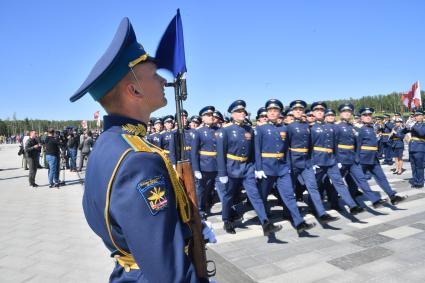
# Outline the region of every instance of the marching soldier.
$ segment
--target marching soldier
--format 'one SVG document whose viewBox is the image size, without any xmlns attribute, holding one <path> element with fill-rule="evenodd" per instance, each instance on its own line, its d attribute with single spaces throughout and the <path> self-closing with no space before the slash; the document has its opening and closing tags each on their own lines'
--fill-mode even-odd
<svg viewBox="0 0 425 283">
<path fill-rule="evenodd" d="M 173 115 L 168 115 L 164 117 L 164 129 L 161 133 L 160 138 L 161 147 L 166 154 L 169 155 L 170 153 L 170 142 L 173 137 L 174 129 L 174 119 Z"/>
<path fill-rule="evenodd" d="M 251 127 L 244 122 L 247 114 L 245 107 L 246 103 L 242 100 L 237 100 L 229 106 L 228 111 L 232 116 L 233 120 L 232 124 L 220 130 L 217 140 L 218 158 L 217 156 L 219 181 L 224 185 L 228 183 L 228 185 L 222 194 L 222 204 L 223 208 L 222 215 L 226 232 L 232 234 L 236 233 L 231 220 L 231 207 L 233 204 L 233 197 L 242 184 L 245 189 L 249 200 L 257 214 L 262 225 L 264 235 L 268 236 L 272 233 L 281 230 L 282 226 L 276 226 L 268 220 L 264 203 L 257 188 L 254 171 L 254 133 Z"/>
<path fill-rule="evenodd" d="M 335 125 L 336 151 L 337 162 L 341 164 L 341 175 L 346 176 L 351 175 L 351 176 L 362 190 L 367 198 L 370 200 L 375 208 L 382 206 L 386 201 L 377 196 L 371 189 L 363 172 L 359 164 L 359 160 L 356 154 L 359 146 L 357 143 L 357 129 L 350 122 L 352 114 L 354 111 L 354 106 L 350 103 L 343 103 L 337 108 L 340 113 L 341 122 Z"/>
<path fill-rule="evenodd" d="M 154 132 L 148 136 L 147 140 L 151 143 L 159 148 L 162 148 L 161 143 L 161 133 L 163 128 L 162 119 L 160 118 L 154 118 L 153 120 L 153 124 Z"/>
<path fill-rule="evenodd" d="M 389 165 L 393 165 L 392 156 L 392 150 L 391 141 L 389 138 L 393 128 L 394 128 L 394 124 L 390 121 L 390 115 L 386 114 L 384 114 L 384 122 L 382 136 L 382 140 L 384 155 L 384 159 L 383 164 Z"/>
<path fill-rule="evenodd" d="M 165 80 L 156 73 L 157 67 L 153 60 L 138 42 L 128 18 L 124 18 L 121 23 L 113 40 L 105 54 L 101 57 L 85 81 L 70 99 L 73 103 L 88 92 L 109 113 L 104 118 L 104 132 L 98 138 L 91 154 L 86 173 L 83 206 L 86 219 L 90 227 L 102 240 L 116 262 L 114 269 L 110 277 L 109 282 L 199 282 L 192 261 L 186 252 L 188 243 L 192 238 L 189 226 L 190 212 L 185 208 L 190 207 L 188 198 L 164 152 L 146 141 L 146 125 L 152 112 L 166 105 L 167 101 L 164 95 Z"/>
<path fill-rule="evenodd" d="M 257 126 L 255 132 L 255 174 L 257 179 L 259 179 L 259 185 L 262 198 L 265 205 L 267 204 L 267 198 L 274 184 L 276 184 L 279 193 L 286 207 L 289 210 L 294 226 L 299 233 L 312 228 L 316 225 L 306 223 L 300 214 L 296 202 L 294 191 L 290 174 L 290 168 L 287 162 L 287 152 L 288 148 L 286 140 L 286 126 L 277 122 L 279 114 L 283 108 L 282 103 L 276 99 L 272 99 L 266 102 L 265 106 L 267 113 L 268 122 L 262 125 Z"/>
<path fill-rule="evenodd" d="M 294 178 L 299 180 L 301 184 L 305 184 L 309 194 L 309 203 L 315 211 L 315 213 L 318 217 L 321 223 L 326 223 L 339 220 L 339 218 L 327 214 L 323 205 L 316 181 L 315 174 L 312 167 L 311 152 L 311 138 L 309 124 L 301 121 L 302 115 L 306 106 L 305 102 L 301 100 L 295 100 L 290 103 L 290 109 L 292 110 L 295 119 L 293 123 L 289 124 L 287 128 L 287 136 L 289 152 L 289 158 L 291 165 L 291 169 L 294 175 Z"/>
<path fill-rule="evenodd" d="M 199 114 L 202 118 L 203 124 L 193 132 L 193 138 L 191 152 L 192 168 L 194 172 L 194 175 L 197 180 L 196 185 L 196 191 L 199 210 L 202 218 L 207 219 L 208 199 L 214 189 L 217 175 L 217 161 L 216 134 L 217 128 L 213 122 L 213 114 L 216 109 L 212 106 L 206 106 L 200 110 Z"/>
<path fill-rule="evenodd" d="M 414 114 L 415 121 L 414 125 L 412 122 L 410 129 L 411 137 L 409 144 L 409 157 L 412 169 L 412 187 L 420 189 L 424 187 L 424 172 L 425 150 L 425 131 L 424 114 L 422 110 L 416 110 Z"/>
<path fill-rule="evenodd" d="M 319 185 L 322 181 L 325 175 L 327 175 L 332 183 L 333 187 L 338 193 L 344 201 L 350 208 L 350 213 L 355 215 L 364 211 L 364 209 L 358 206 L 351 196 L 348 189 L 343 180 L 340 173 L 339 168 L 342 165 L 337 163 L 335 153 L 336 146 L 335 141 L 335 133 L 333 125 L 323 123 L 324 112 L 327 107 L 324 102 L 316 102 L 312 104 L 311 108 L 316 118 L 315 124 L 311 127 L 312 153 L 313 168 L 315 169 L 316 180 Z"/>
<path fill-rule="evenodd" d="M 366 107 L 361 109 L 360 110 L 361 119 L 363 126 L 359 128 L 358 133 L 358 147 L 357 149 L 358 159 L 364 173 L 369 172 L 373 176 L 377 183 L 384 191 L 390 198 L 392 204 L 395 205 L 404 200 L 406 197 L 397 196 L 395 191 L 393 191 L 383 171 L 378 159 L 378 143 L 376 135 L 373 128 L 372 120 L 373 108 Z"/>
</svg>

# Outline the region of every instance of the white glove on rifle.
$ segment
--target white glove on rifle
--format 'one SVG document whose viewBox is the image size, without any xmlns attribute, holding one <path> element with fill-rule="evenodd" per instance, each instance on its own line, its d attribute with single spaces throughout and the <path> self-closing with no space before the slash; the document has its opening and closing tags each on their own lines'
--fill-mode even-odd
<svg viewBox="0 0 425 283">
<path fill-rule="evenodd" d="M 223 184 L 226 184 L 228 181 L 228 176 L 222 176 L 224 177 L 219 177 L 219 181 Z"/>
<path fill-rule="evenodd" d="M 195 178 L 200 180 L 201 178 L 202 180 L 202 175 L 200 171 L 194 171 L 194 174 Z"/>
<path fill-rule="evenodd" d="M 337 163 L 338 168 L 341 169 L 342 168 L 342 164 L 341 163 Z"/>
<path fill-rule="evenodd" d="M 212 223 L 208 221 L 202 221 L 203 230 L 202 231 L 203 237 L 205 241 L 211 243 L 215 243 L 217 242 L 213 227 L 212 228 Z"/>
<path fill-rule="evenodd" d="M 263 179 L 267 179 L 267 177 L 264 171 L 262 170 L 260 171 L 255 171 L 255 178 L 260 179 L 265 178 Z"/>
</svg>

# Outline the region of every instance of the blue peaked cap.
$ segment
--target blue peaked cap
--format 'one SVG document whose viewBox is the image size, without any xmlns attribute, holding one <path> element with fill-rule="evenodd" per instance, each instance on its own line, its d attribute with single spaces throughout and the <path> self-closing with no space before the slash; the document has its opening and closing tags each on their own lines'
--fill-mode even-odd
<svg viewBox="0 0 425 283">
<path fill-rule="evenodd" d="M 128 17 L 123 18 L 113 39 L 107 50 L 98 61 L 93 68 L 86 79 L 80 87 L 69 100 L 74 103 L 88 92 L 97 101 L 107 94 L 130 70 L 130 67 L 133 67 L 139 63 L 147 61 L 153 61 L 154 59 L 148 55 L 141 44 L 137 42 L 136 36 Z"/>
</svg>

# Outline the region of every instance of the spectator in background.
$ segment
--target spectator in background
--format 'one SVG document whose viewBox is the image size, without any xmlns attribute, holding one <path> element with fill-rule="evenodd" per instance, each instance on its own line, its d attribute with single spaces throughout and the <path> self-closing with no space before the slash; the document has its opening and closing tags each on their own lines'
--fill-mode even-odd
<svg viewBox="0 0 425 283">
<path fill-rule="evenodd" d="M 36 160 L 38 151 L 41 147 L 41 145 L 38 141 L 36 137 L 36 133 L 34 130 L 30 131 L 28 139 L 26 139 L 26 144 L 25 142 L 24 149 L 25 150 L 27 157 L 27 162 L 29 169 L 29 185 L 33 187 L 38 187 L 38 186 L 35 182 L 38 161 Z"/>
<path fill-rule="evenodd" d="M 42 146 L 36 150 L 36 164 L 38 169 L 42 169 L 43 168 L 40 164 L 40 160 L 41 152 L 43 148 Z M 40 137 L 38 133 L 36 131 L 36 138 L 38 143 L 41 144 L 42 144 L 41 138 Z"/>
<path fill-rule="evenodd" d="M 22 140 L 22 144 L 24 149 L 23 160 L 23 166 L 24 170 L 28 170 L 27 159 L 27 152 L 25 150 L 26 144 L 30 137 L 29 136 L 29 131 L 25 131 L 25 132 L 24 136 Z"/>
<path fill-rule="evenodd" d="M 55 187 L 59 187 L 58 169 L 58 165 L 60 153 L 60 144 L 59 140 L 55 137 L 54 136 L 55 132 L 51 127 L 48 131 L 48 134 L 45 140 L 45 145 L 46 159 L 49 166 L 48 173 L 49 187 L 51 188 Z"/>
<path fill-rule="evenodd" d="M 81 143 L 79 147 L 81 150 L 81 159 L 80 157 L 79 167 L 78 171 L 81 171 L 83 167 L 84 161 L 84 159 L 88 158 L 89 155 L 93 146 L 93 142 L 92 135 L 91 131 L 89 131 L 85 134 L 84 135 L 83 142 Z"/>
<path fill-rule="evenodd" d="M 71 172 L 76 172 L 77 170 L 76 164 L 77 156 L 77 151 L 79 144 L 79 138 L 74 131 L 69 133 L 67 145 L 69 153 L 70 159 L 70 168 Z"/>
</svg>

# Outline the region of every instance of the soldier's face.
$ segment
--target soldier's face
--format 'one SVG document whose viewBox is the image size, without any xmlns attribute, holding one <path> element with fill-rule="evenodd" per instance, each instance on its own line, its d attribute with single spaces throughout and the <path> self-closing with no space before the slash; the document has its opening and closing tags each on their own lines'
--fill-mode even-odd
<svg viewBox="0 0 425 283">
<path fill-rule="evenodd" d="M 272 121 L 276 121 L 279 117 L 281 113 L 280 110 L 280 109 L 275 108 L 271 108 L 267 110 L 267 115 L 268 119 Z"/>
<path fill-rule="evenodd" d="M 199 124 L 195 122 L 191 122 L 190 124 L 190 128 L 193 129 L 198 127 L 199 125 Z"/>
<path fill-rule="evenodd" d="M 372 121 L 372 114 L 364 114 L 362 115 L 361 116 L 361 121 L 364 123 L 371 123 Z"/>
<path fill-rule="evenodd" d="M 259 122 L 263 123 L 268 121 L 267 115 L 260 115 L 259 118 Z"/>
<path fill-rule="evenodd" d="M 212 113 L 207 113 L 203 115 L 202 118 L 203 123 L 204 123 L 208 125 L 209 125 L 213 123 L 213 117 Z"/>
<path fill-rule="evenodd" d="M 424 116 L 422 115 L 415 115 L 415 120 L 418 122 L 422 122 L 424 120 Z"/>
<path fill-rule="evenodd" d="M 162 124 L 160 123 L 155 123 L 154 126 L 155 130 L 159 132 L 160 131 L 162 130 Z"/>
<path fill-rule="evenodd" d="M 171 122 L 165 122 L 164 125 L 167 130 L 169 130 L 173 128 L 173 123 Z"/>
<path fill-rule="evenodd" d="M 351 111 L 342 111 L 340 114 L 341 119 L 348 120 L 350 120 L 352 115 Z"/>
<path fill-rule="evenodd" d="M 136 82 L 135 86 L 138 91 L 143 99 L 143 102 L 152 112 L 159 108 L 164 107 L 167 103 L 167 99 L 165 98 L 165 94 L 164 87 L 165 89 L 166 80 L 157 73 L 157 68 L 155 64 L 150 62 L 145 63 L 136 65 L 133 69 Z"/>
<path fill-rule="evenodd" d="M 233 112 L 232 113 L 231 115 L 232 117 L 235 121 L 242 121 L 244 120 L 246 116 L 246 112 L 243 110 L 238 110 Z"/>
<path fill-rule="evenodd" d="M 307 117 L 307 121 L 310 123 L 315 122 L 316 118 L 314 116 L 310 115 L 308 116 Z"/>
<path fill-rule="evenodd" d="M 325 117 L 325 121 L 329 123 L 331 123 L 335 122 L 335 116 L 333 115 L 329 115 Z"/>
<path fill-rule="evenodd" d="M 292 112 L 294 116 L 296 119 L 300 119 L 301 118 L 303 113 L 304 113 L 304 109 L 300 107 L 296 107 L 292 109 Z"/>
<path fill-rule="evenodd" d="M 323 119 L 324 115 L 324 110 L 320 108 L 316 109 L 313 112 L 314 115 L 316 119 L 321 120 Z"/>
<path fill-rule="evenodd" d="M 288 124 L 292 123 L 294 120 L 294 116 L 290 115 L 289 115 L 285 117 L 284 122 Z"/>
</svg>

